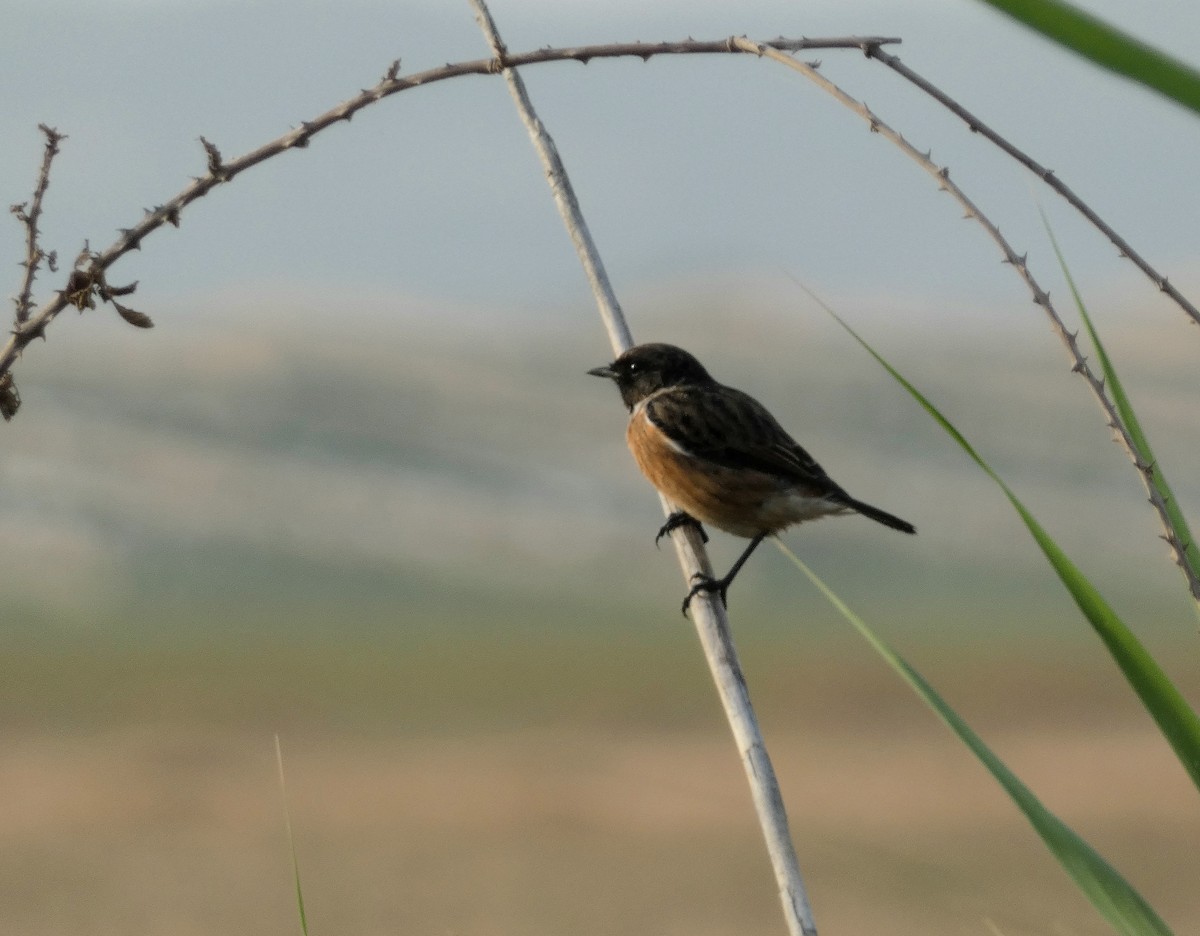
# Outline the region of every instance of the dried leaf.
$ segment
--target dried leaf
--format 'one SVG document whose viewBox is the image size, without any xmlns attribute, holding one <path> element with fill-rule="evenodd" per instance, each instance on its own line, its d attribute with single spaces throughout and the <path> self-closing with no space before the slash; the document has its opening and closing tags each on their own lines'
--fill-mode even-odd
<svg viewBox="0 0 1200 936">
<path fill-rule="evenodd" d="M 95 286 L 94 278 L 83 271 L 75 269 L 69 278 L 66 289 L 68 301 L 80 310 L 95 308 L 94 290 Z"/>
<path fill-rule="evenodd" d="M 136 327 L 147 329 L 153 327 L 153 323 L 150 317 L 143 313 L 112 300 L 112 304 L 115 308 L 120 316 L 128 323 Z"/>
<path fill-rule="evenodd" d="M 14 382 L 11 374 L 4 374 L 0 379 L 0 416 L 6 421 L 10 421 L 20 407 L 21 399 Z"/>
</svg>

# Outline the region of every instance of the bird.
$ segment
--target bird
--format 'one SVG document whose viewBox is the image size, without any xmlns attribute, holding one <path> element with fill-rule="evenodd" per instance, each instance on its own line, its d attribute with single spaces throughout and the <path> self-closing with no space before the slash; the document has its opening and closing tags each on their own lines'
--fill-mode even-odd
<svg viewBox="0 0 1200 936">
<path fill-rule="evenodd" d="M 726 575 L 718 579 L 698 572 L 681 606 L 686 617 L 691 600 L 701 592 L 716 592 L 726 607 L 728 588 L 761 541 L 794 525 L 829 515 L 860 514 L 888 527 L 911 535 L 917 532 L 911 523 L 849 495 L 787 432 L 765 406 L 745 392 L 717 382 L 693 354 L 671 344 L 651 343 L 632 346 L 609 364 L 589 370 L 587 374 L 613 380 L 630 415 L 625 438 L 639 469 L 675 508 L 657 534 L 655 543 L 681 525 L 695 525 L 707 543 L 701 522 L 751 541 Z"/>
</svg>

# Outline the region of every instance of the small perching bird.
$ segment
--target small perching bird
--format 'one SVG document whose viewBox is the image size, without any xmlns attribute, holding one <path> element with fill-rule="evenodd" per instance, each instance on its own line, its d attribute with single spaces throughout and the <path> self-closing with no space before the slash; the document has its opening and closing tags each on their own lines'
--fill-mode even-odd
<svg viewBox="0 0 1200 936">
<path fill-rule="evenodd" d="M 680 525 L 705 523 L 752 541 L 723 578 L 700 577 L 682 602 L 685 615 L 692 597 L 701 592 L 717 592 L 724 604 L 730 583 L 762 540 L 798 523 L 830 515 L 857 513 L 909 535 L 917 532 L 910 523 L 848 495 L 784 429 L 764 406 L 743 391 L 716 382 L 693 355 L 670 344 L 653 343 L 633 346 L 608 365 L 592 369 L 589 374 L 614 380 L 631 415 L 626 433 L 628 445 L 641 471 L 676 508 L 659 531 L 656 541 Z"/>
</svg>

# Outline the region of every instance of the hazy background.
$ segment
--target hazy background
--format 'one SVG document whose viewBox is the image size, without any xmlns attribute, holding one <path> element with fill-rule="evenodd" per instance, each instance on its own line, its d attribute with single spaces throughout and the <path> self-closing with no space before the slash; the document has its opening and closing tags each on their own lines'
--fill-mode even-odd
<svg viewBox="0 0 1200 936">
<path fill-rule="evenodd" d="M 112 281 L 141 280 L 133 301 L 157 326 L 137 333 L 109 311 L 65 314 L 14 370 L 26 403 L 0 443 L 0 922 L 14 933 L 285 933 L 297 926 L 271 742 L 282 733 L 309 908 L 317 933 L 779 932 L 778 910 L 738 764 L 678 602 L 684 589 L 670 549 L 653 550 L 659 506 L 622 446 L 624 415 L 613 389 L 583 374 L 612 356 L 532 151 L 501 82 L 467 78 L 402 93 L 212 194 L 114 268 Z M 818 290 L 958 423 L 1195 698 L 1195 620 L 1132 472 L 1026 291 L 983 235 L 923 173 L 799 75 L 746 57 L 681 57 L 527 68 L 531 96 L 558 143 L 636 337 L 682 343 L 722 378 L 759 396 L 847 489 L 916 523 L 915 540 L 853 518 L 794 530 L 787 542 L 920 667 L 1028 782 L 1136 883 L 1182 933 L 1194 927 L 1196 798 L 997 490 L 790 279 Z M 29 198 L 45 122 L 68 134 L 47 199 L 43 242 L 69 262 L 86 238 L 99 247 L 203 170 L 202 133 L 233 158 L 374 83 L 398 56 L 405 72 L 486 54 L 467 3 L 0 3 L 0 183 L 6 204 Z M 733 623 L 786 794 L 822 932 L 973 933 L 1104 933 L 1007 800 L 770 547 L 763 549 L 732 591 Z M 1189 295 L 1199 295 L 1194 171 L 1200 121 L 1037 40 L 977 4 L 509 3 L 492 6 L 509 48 L 731 35 L 901 35 L 900 56 L 1055 171 Z M 1197 517 L 1196 329 L 1058 201 L 909 87 L 854 52 L 829 52 L 821 69 L 952 171 L 1070 313 L 1036 210 L 1044 204 L 1185 509 Z M 1184 2 L 1087 7 L 1186 58 L 1200 39 L 1200 12 Z M 0 229 L 15 292 L 23 231 L 11 222 Z M 719 569 L 742 545 L 719 534 L 711 545 Z"/>
</svg>

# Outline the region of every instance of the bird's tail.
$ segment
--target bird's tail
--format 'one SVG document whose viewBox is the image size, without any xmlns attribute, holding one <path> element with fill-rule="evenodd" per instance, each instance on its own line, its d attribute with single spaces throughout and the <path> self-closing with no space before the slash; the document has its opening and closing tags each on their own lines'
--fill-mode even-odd
<svg viewBox="0 0 1200 936">
<path fill-rule="evenodd" d="M 916 528 L 911 524 L 887 512 L 853 498 L 848 497 L 847 502 L 850 507 L 857 512 L 888 527 L 910 534 L 916 534 Z"/>
</svg>

